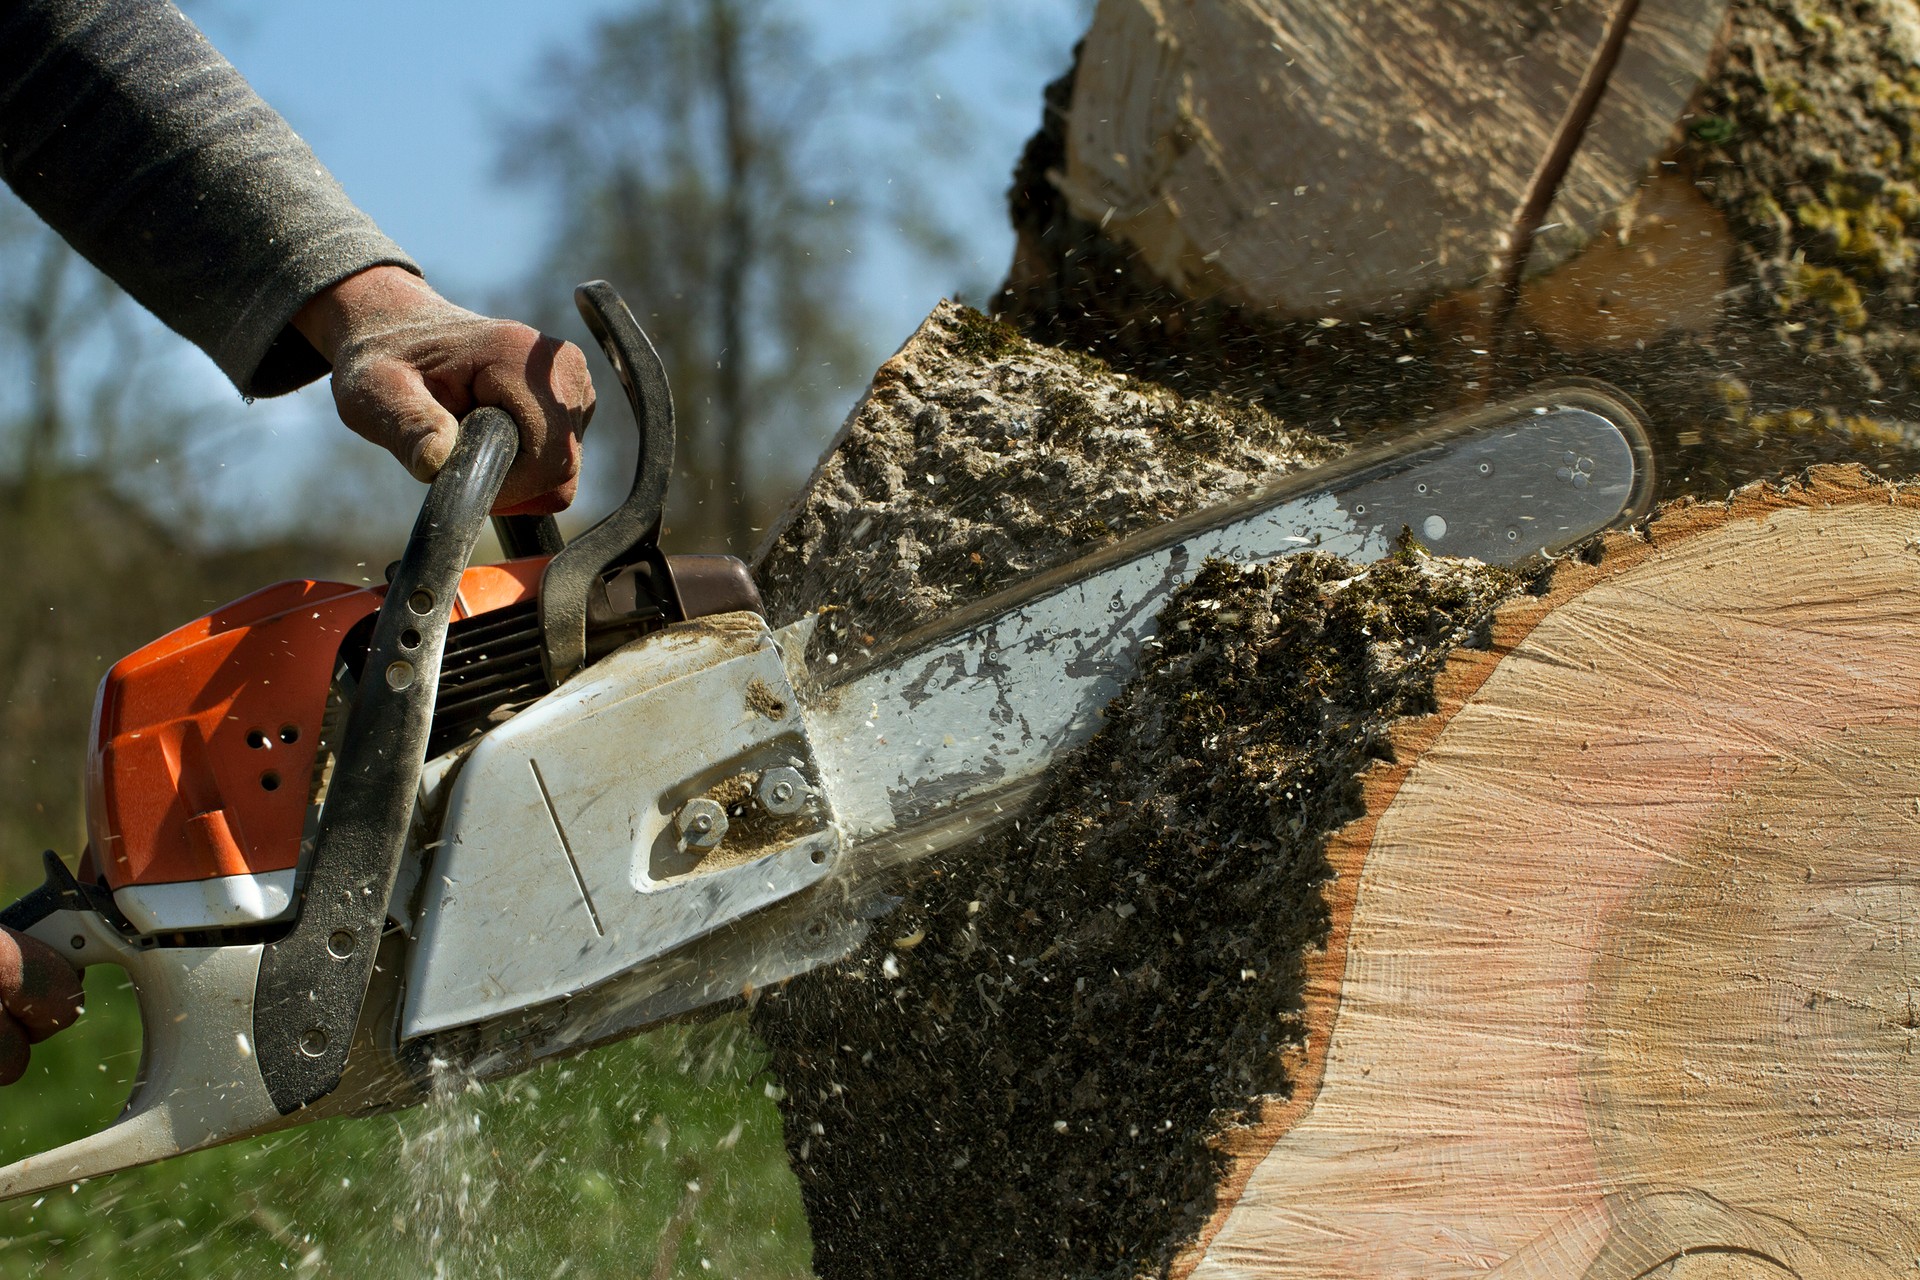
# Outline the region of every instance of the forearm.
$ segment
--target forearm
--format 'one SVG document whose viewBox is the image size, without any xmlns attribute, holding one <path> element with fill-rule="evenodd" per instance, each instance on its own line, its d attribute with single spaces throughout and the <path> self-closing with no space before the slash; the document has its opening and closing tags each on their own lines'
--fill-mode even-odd
<svg viewBox="0 0 1920 1280">
<path fill-rule="evenodd" d="M 77 249 L 177 331 L 204 348 L 244 393 L 274 395 L 325 374 L 327 362 L 288 322 L 321 291 L 373 266 L 412 264 L 345 195 L 292 130 L 167 0 L 21 0 L 0 7 L 0 175 Z"/>
<path fill-rule="evenodd" d="M 291 324 L 330 365 L 336 363 L 342 348 L 358 333 L 391 329 L 406 322 L 422 303 L 440 301 L 437 294 L 417 275 L 393 266 L 382 265 L 354 274 L 314 295 L 292 316 Z"/>
</svg>

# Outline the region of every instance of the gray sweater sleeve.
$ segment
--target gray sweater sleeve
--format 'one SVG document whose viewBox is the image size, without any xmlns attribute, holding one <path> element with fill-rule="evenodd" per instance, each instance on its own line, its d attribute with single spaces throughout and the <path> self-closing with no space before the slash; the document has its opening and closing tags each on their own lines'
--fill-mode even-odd
<svg viewBox="0 0 1920 1280">
<path fill-rule="evenodd" d="M 175 330 L 205 350 L 245 395 L 285 393 L 328 372 L 325 361 L 288 323 L 295 312 L 318 291 L 374 264 L 418 269 L 350 200 L 305 144 L 168 0 L 0 0 L 0 176 L 75 248 Z"/>
</svg>

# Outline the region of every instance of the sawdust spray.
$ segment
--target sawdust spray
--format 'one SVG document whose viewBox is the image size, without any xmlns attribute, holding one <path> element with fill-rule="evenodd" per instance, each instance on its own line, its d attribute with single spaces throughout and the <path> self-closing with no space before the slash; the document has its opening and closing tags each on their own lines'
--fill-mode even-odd
<svg viewBox="0 0 1920 1280">
<path fill-rule="evenodd" d="M 483 1089 L 474 1079 L 452 1065 L 436 1058 L 432 1064 L 432 1092 L 422 1111 L 427 1122 L 401 1129 L 397 1155 L 405 1184 L 415 1195 L 405 1216 L 396 1215 L 395 1230 L 416 1256 L 422 1274 L 442 1278 L 490 1274 L 491 1243 L 484 1226 L 501 1186 L 489 1156 L 482 1115 L 477 1103 Z"/>
</svg>

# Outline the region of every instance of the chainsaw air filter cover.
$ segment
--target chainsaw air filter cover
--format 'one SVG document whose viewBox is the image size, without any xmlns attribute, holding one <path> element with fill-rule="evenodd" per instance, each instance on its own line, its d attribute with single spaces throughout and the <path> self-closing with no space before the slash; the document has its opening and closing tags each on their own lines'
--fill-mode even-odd
<svg viewBox="0 0 1920 1280">
<path fill-rule="evenodd" d="M 90 845 L 121 912 L 143 934 L 233 927 L 272 922 L 290 911 L 303 844 L 325 790 L 330 697 L 338 701 L 338 679 L 353 675 L 342 659 L 351 632 L 379 609 L 386 587 L 366 589 L 335 582 L 301 580 L 268 586 L 155 640 L 115 664 L 101 684 L 96 701 L 86 778 Z M 466 570 L 454 619 L 475 619 L 531 603 L 546 561 L 541 557 Z M 492 657 L 478 652 L 464 665 L 453 660 L 462 623 L 454 623 L 442 685 Z M 538 651 L 523 658 L 538 678 Z M 523 679 L 502 684 L 516 692 L 531 682 Z"/>
</svg>

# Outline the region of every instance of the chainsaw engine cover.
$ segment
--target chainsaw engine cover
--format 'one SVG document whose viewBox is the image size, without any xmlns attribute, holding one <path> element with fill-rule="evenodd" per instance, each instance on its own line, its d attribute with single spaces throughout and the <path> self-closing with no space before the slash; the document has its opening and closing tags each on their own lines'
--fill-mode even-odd
<svg viewBox="0 0 1920 1280">
<path fill-rule="evenodd" d="M 104 678 L 96 698 L 87 777 L 88 838 L 119 910 L 143 934 L 225 928 L 270 922 L 290 913 L 304 838 L 323 789 L 328 701 L 344 636 L 379 608 L 386 589 L 301 579 L 269 586 L 179 628 L 118 661 Z M 532 599 L 544 559 L 468 569 L 462 580 L 454 617 L 468 618 Z"/>
<path fill-rule="evenodd" d="M 760 617 L 742 611 L 671 625 L 604 658 L 481 739 L 454 773 L 420 883 L 420 905 L 407 969 L 401 1034 L 404 1039 L 474 1023 L 580 993 L 817 883 L 831 871 L 839 847 L 808 733 L 773 637 Z"/>
</svg>

